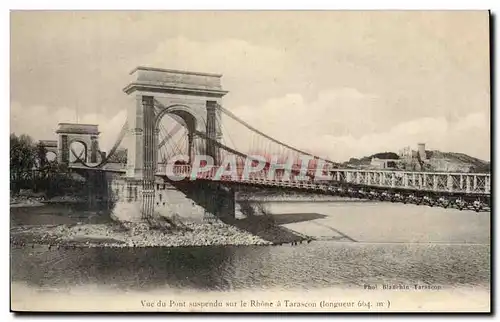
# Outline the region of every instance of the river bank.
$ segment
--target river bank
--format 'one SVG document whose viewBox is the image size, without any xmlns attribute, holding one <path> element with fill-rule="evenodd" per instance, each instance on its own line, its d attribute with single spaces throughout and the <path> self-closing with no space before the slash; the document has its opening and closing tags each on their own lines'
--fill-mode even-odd
<svg viewBox="0 0 500 322">
<path fill-rule="evenodd" d="M 84 198 L 75 196 L 57 196 L 50 198 L 46 198 L 42 196 L 36 196 L 38 197 L 30 196 L 25 196 L 19 195 L 21 196 L 10 196 L 10 207 L 16 208 L 19 207 L 37 207 L 42 206 L 48 203 L 82 203 L 87 201 Z"/>
<path fill-rule="evenodd" d="M 221 220 L 213 217 L 198 220 L 193 222 L 172 210 L 169 216 L 157 214 L 154 221 L 149 223 L 135 223 L 118 218 L 107 208 L 92 210 L 86 208 L 86 203 L 77 197 L 71 196 L 56 197 L 46 200 L 42 197 L 28 196 L 19 196 L 11 199 L 11 241 L 13 245 L 24 246 L 31 246 L 35 244 L 50 245 L 58 245 L 62 247 L 164 247 L 261 245 L 282 244 L 287 243 L 294 244 L 313 240 L 307 236 L 276 224 L 272 218 L 261 211 L 256 215 L 254 210 L 252 216 L 243 215 L 240 210 L 238 218 Z M 120 214 L 128 209 L 121 209 Z M 248 207 L 255 208 L 254 203 Z"/>
<path fill-rule="evenodd" d="M 116 223 L 100 224 L 82 224 L 45 226 L 19 226 L 11 228 L 11 244 L 18 246 L 27 246 L 37 244 L 70 247 L 171 247 L 233 245 L 271 245 L 271 242 L 245 231 L 219 221 L 214 223 L 198 224 L 185 224 L 181 229 L 153 228 L 146 224 L 120 224 Z"/>
</svg>

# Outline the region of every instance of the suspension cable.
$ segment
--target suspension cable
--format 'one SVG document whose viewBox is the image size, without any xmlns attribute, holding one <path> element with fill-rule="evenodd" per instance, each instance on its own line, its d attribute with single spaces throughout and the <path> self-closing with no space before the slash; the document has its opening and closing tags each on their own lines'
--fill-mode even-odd
<svg viewBox="0 0 500 322">
<path fill-rule="evenodd" d="M 158 145 L 158 148 L 160 148 L 169 140 L 183 128 L 183 127 L 180 123 L 176 123 L 176 124 L 173 129 L 169 132 L 167 132 L 165 136 L 162 140 Z M 160 126 L 161 127 L 162 127 L 161 123 Z"/>
<path fill-rule="evenodd" d="M 313 157 L 314 159 L 318 159 L 326 161 L 328 163 L 334 164 L 338 164 L 339 163 L 326 159 L 320 157 L 293 147 L 270 136 L 266 134 L 251 126 L 251 125 L 244 121 L 239 118 L 231 112 L 223 107 L 219 105 L 217 105 L 220 110 L 224 113 L 249 129 L 272 141 L 273 142 L 286 147 L 296 152 Z"/>
<path fill-rule="evenodd" d="M 125 121 L 115 143 L 109 152 L 106 156 L 106 158 L 96 165 L 90 165 L 83 161 L 81 157 L 77 157 L 75 163 L 80 163 L 84 165 L 89 168 L 98 168 L 103 166 L 108 163 L 110 159 L 114 154 L 120 145 L 128 130 L 129 124 L 128 126 L 128 121 Z M 75 153 L 72 151 L 75 156 L 76 157 Z"/>
<path fill-rule="evenodd" d="M 212 138 L 208 137 L 205 133 L 197 131 L 195 131 L 195 134 L 200 136 L 207 140 L 208 140 L 214 143 L 215 145 L 224 150 L 234 154 L 240 157 L 254 161 L 262 161 L 262 160 L 250 156 L 244 153 L 240 152 L 225 145 Z M 291 168 L 291 173 L 294 174 L 300 174 L 300 170 L 292 169 Z M 270 162 L 266 160 L 266 166 L 271 166 Z"/>
</svg>

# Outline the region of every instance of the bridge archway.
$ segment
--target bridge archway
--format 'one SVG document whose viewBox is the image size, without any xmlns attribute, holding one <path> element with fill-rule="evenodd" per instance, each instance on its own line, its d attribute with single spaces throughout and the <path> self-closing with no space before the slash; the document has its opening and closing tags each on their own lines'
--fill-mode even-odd
<svg viewBox="0 0 500 322">
<path fill-rule="evenodd" d="M 194 113 L 190 107 L 186 105 L 175 104 L 162 109 L 156 116 L 155 125 L 155 129 L 157 129 L 162 118 L 167 114 L 172 117 L 177 121 L 187 128 L 191 132 L 198 131 L 202 131 L 204 128 L 199 126 L 203 124 L 203 119 Z"/>
<path fill-rule="evenodd" d="M 89 148 L 86 143 L 83 140 L 79 139 L 74 139 L 68 142 L 69 146 L 69 160 L 67 160 L 71 163 L 77 162 L 79 160 L 83 160 L 81 161 L 87 162 L 89 150 Z"/>
<path fill-rule="evenodd" d="M 50 162 L 56 161 L 57 157 L 57 153 L 54 151 L 47 151 L 46 156 L 46 160 Z"/>
<path fill-rule="evenodd" d="M 99 136 L 98 125 L 92 124 L 64 123 L 59 123 L 58 128 L 56 132 L 58 136 L 57 147 L 57 161 L 62 164 L 67 164 L 71 161 L 73 161 L 72 155 L 74 154 L 71 150 L 73 143 L 77 142 L 83 145 L 84 149 L 84 152 L 81 157 L 83 162 L 88 163 L 96 163 L 98 156 L 98 138 Z M 77 157 L 81 153 L 76 153 Z"/>
<path fill-rule="evenodd" d="M 162 159 L 165 149 L 163 149 L 167 140 L 178 140 L 180 138 L 183 144 L 176 147 L 179 153 L 187 155 L 190 163 L 196 153 L 201 152 L 195 146 L 199 146 L 199 142 L 195 142 L 196 132 L 204 130 L 203 124 L 204 120 L 192 112 L 189 106 L 177 104 L 162 109 L 156 116 L 154 128 L 156 137 L 155 138 L 158 148 L 157 160 L 160 162 L 167 161 Z M 174 121 L 166 124 L 167 130 L 163 129 L 168 118 Z M 185 130 L 182 132 L 178 131 L 180 126 Z M 171 124 L 175 122 L 175 126 Z M 174 156 L 176 154 L 168 156 Z"/>
<path fill-rule="evenodd" d="M 56 140 L 40 140 L 38 144 L 45 150 L 45 157 L 46 161 L 54 161 L 57 159 L 58 147 L 58 141 Z"/>
</svg>

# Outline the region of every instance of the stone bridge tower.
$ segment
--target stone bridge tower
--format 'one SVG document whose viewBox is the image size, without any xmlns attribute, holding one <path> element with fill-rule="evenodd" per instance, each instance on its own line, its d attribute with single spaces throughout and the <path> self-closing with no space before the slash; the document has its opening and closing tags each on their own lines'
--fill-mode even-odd
<svg viewBox="0 0 500 322">
<path fill-rule="evenodd" d="M 163 116 L 167 114 L 173 118 L 186 128 L 188 133 L 188 157 L 191 161 L 195 153 L 208 154 L 218 163 L 218 149 L 214 142 L 221 139 L 220 116 L 220 110 L 216 107 L 221 104 L 222 98 L 227 92 L 222 89 L 221 82 L 222 75 L 144 67 L 137 67 L 131 73 L 131 82 L 124 88 L 124 92 L 129 95 L 131 102 L 128 106 L 127 116 L 129 129 L 126 180 L 127 191 L 141 191 L 138 201 L 141 205 L 142 219 L 152 218 L 154 212 L 155 202 L 155 174 L 158 156 L 158 139 L 160 122 Z M 204 151 L 193 151 L 194 146 L 204 146 Z M 206 136 L 213 140 L 205 140 Z M 194 143 L 199 140 L 198 144 Z"/>
<path fill-rule="evenodd" d="M 39 145 L 43 146 L 45 149 L 47 153 L 47 154 L 52 153 L 56 156 L 56 160 L 57 159 L 58 151 L 58 141 L 56 140 L 40 140 L 39 143 Z"/>
<path fill-rule="evenodd" d="M 71 146 L 72 142 L 78 142 L 82 144 L 84 148 L 84 152 L 82 158 L 83 161 L 87 163 L 94 163 L 98 162 L 98 153 L 99 149 L 98 138 L 99 134 L 98 125 L 90 124 L 66 123 L 59 123 L 56 132 L 58 136 L 57 147 L 57 159 L 60 164 L 68 164 L 70 160 Z"/>
<path fill-rule="evenodd" d="M 200 132 L 213 139 L 221 141 L 220 112 L 216 106 L 221 104 L 222 97 L 228 92 L 222 89 L 221 82 L 222 75 L 143 67 L 137 67 L 130 74 L 132 78 L 130 82 L 124 89 L 132 101 L 128 108 L 129 134 L 128 138 L 127 177 L 137 179 L 143 179 L 145 173 L 150 167 L 154 171 L 157 161 L 157 151 L 159 127 L 162 117 L 167 114 L 187 128 L 190 159 L 195 152 L 202 153 L 212 156 L 217 164 L 218 155 L 216 146 L 210 141 L 197 136 L 195 132 Z M 193 147 L 196 140 L 203 142 L 205 147 L 205 151 L 193 151 Z"/>
</svg>

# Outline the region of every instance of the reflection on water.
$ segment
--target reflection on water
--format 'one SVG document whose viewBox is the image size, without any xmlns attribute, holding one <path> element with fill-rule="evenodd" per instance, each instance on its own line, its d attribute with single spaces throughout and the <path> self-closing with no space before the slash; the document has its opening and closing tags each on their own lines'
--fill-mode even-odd
<svg viewBox="0 0 500 322">
<path fill-rule="evenodd" d="M 313 289 L 321 287 L 358 286 L 367 283 L 379 284 L 386 283 L 425 283 L 449 286 L 472 285 L 488 290 L 490 281 L 490 244 L 479 245 L 449 244 L 407 244 L 403 243 L 381 244 L 346 242 L 318 241 L 295 246 L 195 247 L 169 249 L 163 248 L 93 249 L 50 249 L 46 246 L 11 248 L 11 277 L 13 282 L 24 282 L 31 286 L 39 288 L 63 289 L 79 285 L 100 285 L 120 290 L 163 290 L 175 288 L 205 290 L 235 290 L 248 288 Z M 49 207 L 27 208 L 13 212 L 11 222 L 15 224 L 50 224 L 72 222 L 105 222 L 108 217 L 103 213 L 88 212 L 72 208 Z"/>
</svg>

